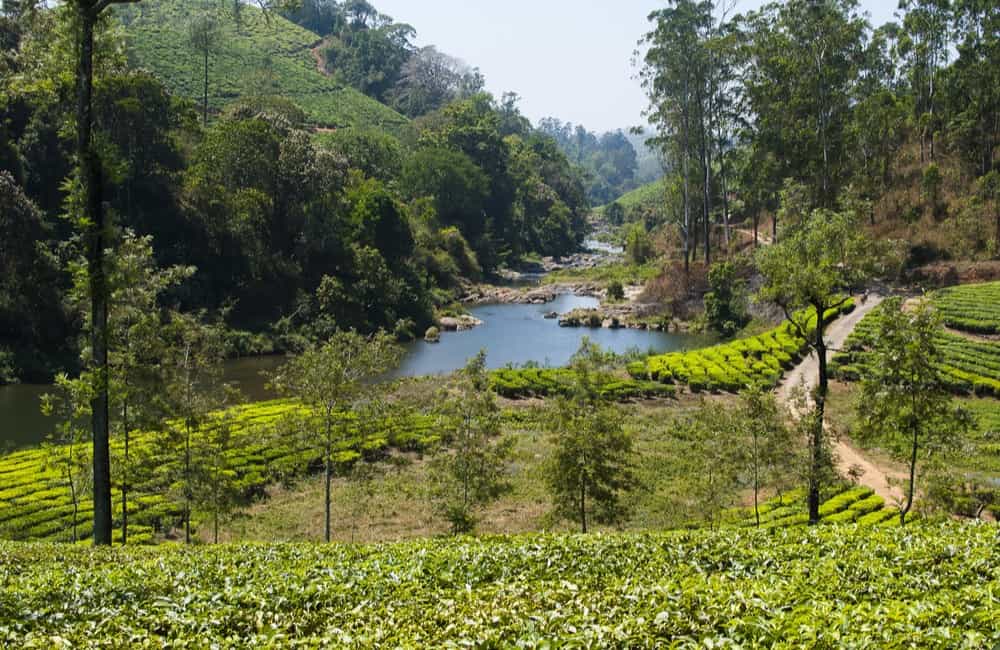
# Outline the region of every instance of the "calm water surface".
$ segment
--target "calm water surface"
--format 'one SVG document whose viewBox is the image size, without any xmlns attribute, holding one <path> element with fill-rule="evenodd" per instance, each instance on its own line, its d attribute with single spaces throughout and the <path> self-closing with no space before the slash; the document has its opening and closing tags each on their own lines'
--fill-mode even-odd
<svg viewBox="0 0 1000 650">
<path fill-rule="evenodd" d="M 620 353 L 636 348 L 661 352 L 701 347 L 710 342 L 706 337 L 681 334 L 630 330 L 615 330 L 559 327 L 556 320 L 543 318 L 549 312 L 564 313 L 577 308 L 591 308 L 599 305 L 596 298 L 561 295 L 553 302 L 542 305 L 489 305 L 469 308 L 471 313 L 485 324 L 466 332 L 444 332 L 436 345 L 420 341 L 409 344 L 403 363 L 393 376 L 415 376 L 445 374 L 460 368 L 481 349 L 486 349 L 489 368 L 532 362 L 550 366 L 564 366 L 586 335 L 604 348 Z M 52 430 L 52 422 L 40 414 L 39 399 L 50 387 L 34 385 L 0 386 L 0 448 L 17 448 L 38 443 Z M 248 400 L 261 401 L 276 397 L 267 388 L 263 372 L 275 370 L 284 360 L 283 356 L 240 359 L 226 362 L 226 380 L 237 383 Z"/>
</svg>

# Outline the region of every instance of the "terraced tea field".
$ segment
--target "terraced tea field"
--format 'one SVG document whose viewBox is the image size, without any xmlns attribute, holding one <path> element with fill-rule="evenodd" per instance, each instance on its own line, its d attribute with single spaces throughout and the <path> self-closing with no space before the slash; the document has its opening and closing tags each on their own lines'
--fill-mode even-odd
<svg viewBox="0 0 1000 650">
<path fill-rule="evenodd" d="M 60 457 L 68 451 L 64 446 L 24 450 L 0 457 L 0 538 L 16 540 L 70 541 L 74 515 L 70 489 L 59 467 Z M 235 469 L 237 490 L 246 496 L 260 493 L 266 485 L 284 479 L 302 475 L 318 468 L 321 454 L 284 427 L 289 417 L 306 413 L 302 407 L 293 401 L 274 401 L 238 407 L 228 412 L 233 432 L 232 451 L 227 452 L 227 465 Z M 181 506 L 169 497 L 171 486 L 181 475 L 183 455 L 166 443 L 165 434 L 157 432 L 138 432 L 132 435 L 130 453 L 134 465 L 129 502 L 129 541 L 138 543 L 150 542 L 177 523 L 181 515 Z M 440 439 L 436 417 L 418 414 L 361 422 L 352 414 L 344 414 L 342 418 L 350 433 L 336 449 L 338 461 L 348 462 L 361 457 L 375 458 L 391 447 L 399 449 L 422 449 Z M 91 532 L 92 502 L 83 498 L 76 517 L 79 537 L 87 537 Z M 122 458 L 122 442 L 113 440 L 112 458 Z M 119 489 L 113 489 L 116 520 L 121 512 Z"/>
<path fill-rule="evenodd" d="M 784 371 L 796 364 L 807 347 L 806 341 L 788 321 L 781 325 L 760 335 L 688 352 L 676 352 L 648 357 L 646 361 L 633 363 L 627 369 L 633 378 L 687 386 L 693 391 L 737 392 L 753 384 L 777 385 Z M 854 301 L 848 301 L 841 309 L 827 312 L 826 320 L 854 310 Z M 814 329 L 816 319 L 813 315 L 809 329 Z"/>
<path fill-rule="evenodd" d="M 942 315 L 946 326 L 958 330 L 975 334 L 992 335 L 1000 334 L 1000 281 L 981 284 L 956 286 L 940 290 L 933 295 L 933 304 Z"/>
</svg>

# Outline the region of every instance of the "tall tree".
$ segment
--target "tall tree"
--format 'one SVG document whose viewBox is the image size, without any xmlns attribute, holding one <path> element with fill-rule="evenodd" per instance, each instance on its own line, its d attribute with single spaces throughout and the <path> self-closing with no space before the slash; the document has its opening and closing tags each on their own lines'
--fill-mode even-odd
<svg viewBox="0 0 1000 650">
<path fill-rule="evenodd" d="M 402 352 L 389 335 L 381 331 L 369 338 L 354 331 L 336 333 L 320 345 L 314 345 L 292 358 L 271 377 L 271 384 L 282 394 L 299 399 L 312 412 L 305 422 L 305 442 L 309 448 L 320 450 L 324 469 L 325 541 L 331 542 L 331 487 L 338 446 L 348 435 L 343 415 L 361 394 L 375 389 L 367 383 L 398 365 Z"/>
<path fill-rule="evenodd" d="M 559 398 L 550 409 L 548 426 L 554 451 L 547 465 L 547 483 L 558 515 L 580 524 L 582 533 L 588 532 L 588 521 L 593 520 L 603 523 L 617 523 L 625 516 L 620 500 L 636 483 L 633 467 L 633 443 L 631 435 L 623 429 L 621 416 L 615 407 L 607 404 L 600 394 L 599 387 L 608 381 L 608 358 L 596 345 L 585 339 L 571 361 L 571 379 L 566 388 L 568 396 Z"/>
<path fill-rule="evenodd" d="M 104 255 L 107 242 L 107 230 L 102 193 L 102 165 L 93 135 L 94 33 L 102 14 L 113 4 L 135 3 L 140 0 L 69 0 L 77 21 L 77 96 L 76 121 L 78 179 L 82 190 L 82 209 L 77 218 L 86 235 L 88 255 L 88 274 L 91 302 L 91 342 L 97 387 L 92 405 L 92 422 L 94 478 L 94 521 L 93 532 L 95 545 L 110 545 L 112 534 L 111 482 L 109 437 L 107 300 L 108 294 Z"/>
<path fill-rule="evenodd" d="M 952 396 L 942 381 L 938 368 L 944 359 L 937 342 L 942 320 L 926 299 L 905 308 L 902 299 L 890 298 L 879 307 L 876 328 L 871 341 L 872 355 L 870 367 L 863 377 L 857 406 L 862 436 L 888 448 L 893 455 L 908 465 L 908 479 L 905 504 L 899 509 L 900 525 L 904 524 L 913 504 L 916 492 L 918 462 L 950 448 L 955 448 L 972 427 L 972 416 L 968 411 L 954 404 Z"/>
<path fill-rule="evenodd" d="M 810 522 L 819 522 L 819 493 L 825 446 L 824 412 L 828 391 L 827 344 L 824 337 L 830 321 L 826 313 L 844 304 L 850 299 L 850 295 L 872 276 L 876 268 L 876 246 L 860 229 L 855 215 L 817 210 L 808 215 L 800 224 L 786 228 L 779 243 L 758 250 L 756 258 L 758 267 L 765 279 L 758 298 L 776 303 L 782 308 L 788 320 L 818 357 L 818 377 L 813 396 L 815 409 L 810 445 L 809 491 L 808 499 Z"/>
<path fill-rule="evenodd" d="M 471 532 L 476 523 L 475 514 L 476 510 L 495 500 L 510 487 L 507 478 L 507 464 L 514 441 L 512 437 L 501 437 L 501 415 L 486 367 L 486 352 L 479 352 L 457 375 L 456 380 L 444 397 L 442 409 L 449 438 L 442 449 L 432 462 L 433 492 L 436 510 L 450 522 L 453 534 Z"/>
<path fill-rule="evenodd" d="M 195 17 L 189 25 L 189 41 L 192 47 L 203 60 L 203 100 L 202 104 L 203 126 L 207 127 L 208 121 L 209 87 L 209 66 L 211 54 L 218 50 L 219 44 L 222 34 L 219 23 L 215 16 L 207 12 L 203 12 Z"/>
</svg>

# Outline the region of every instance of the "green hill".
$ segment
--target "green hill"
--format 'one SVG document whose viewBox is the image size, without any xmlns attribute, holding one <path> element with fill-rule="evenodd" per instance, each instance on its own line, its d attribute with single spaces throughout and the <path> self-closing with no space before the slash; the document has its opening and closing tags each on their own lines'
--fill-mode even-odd
<svg viewBox="0 0 1000 650">
<path fill-rule="evenodd" d="M 639 187 L 621 196 L 615 201 L 619 204 L 628 212 L 638 209 L 662 210 L 662 206 L 665 201 L 666 179 L 662 178 L 658 180 Z M 598 210 L 602 211 L 608 206 L 603 206 Z"/>
<path fill-rule="evenodd" d="M 243 6 L 240 30 L 231 15 L 218 12 L 218 3 L 206 3 L 201 0 L 148 0 L 139 4 L 118 6 L 116 13 L 124 26 L 130 55 L 138 65 L 153 71 L 177 95 L 201 102 L 203 78 L 203 58 L 190 44 L 189 24 L 206 6 L 218 13 L 220 27 L 216 50 L 211 56 L 209 66 L 209 105 L 216 111 L 245 95 L 280 95 L 297 103 L 317 126 L 330 128 L 353 126 L 382 127 L 396 132 L 407 123 L 406 118 L 380 103 L 318 71 L 310 49 L 321 40 L 319 36 L 276 15 L 267 16 L 251 5 Z"/>
<path fill-rule="evenodd" d="M 1000 590 L 1000 547 L 995 526 L 950 524 L 874 529 L 858 526 L 765 531 L 735 530 L 612 535 L 459 538 L 380 545 L 278 545 L 95 549 L 57 545 L 0 543 L 0 641 L 7 647 L 128 647 L 549 648 L 800 648 L 993 648 L 1000 642 L 997 594 Z"/>
</svg>

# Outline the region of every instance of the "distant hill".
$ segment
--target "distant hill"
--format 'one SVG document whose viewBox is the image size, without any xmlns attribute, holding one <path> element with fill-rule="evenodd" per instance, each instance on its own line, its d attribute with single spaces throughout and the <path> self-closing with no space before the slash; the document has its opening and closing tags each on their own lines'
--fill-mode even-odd
<svg viewBox="0 0 1000 650">
<path fill-rule="evenodd" d="M 638 135 L 626 132 L 626 136 L 636 151 L 638 167 L 635 177 L 635 181 L 640 184 L 645 184 L 653 182 L 663 177 L 664 173 L 658 152 L 646 144 L 648 139 L 654 136 L 651 134 Z"/>
<path fill-rule="evenodd" d="M 218 17 L 220 27 L 216 50 L 211 56 L 209 66 L 209 105 L 216 112 L 243 96 L 280 95 L 297 103 L 316 126 L 329 128 L 375 126 L 398 132 L 408 120 L 395 111 L 321 73 L 311 50 L 321 41 L 319 36 L 277 15 L 266 16 L 252 5 L 243 5 L 239 32 L 234 16 L 220 10 L 220 3 L 198 0 L 148 0 L 135 5 L 116 5 L 116 14 L 124 25 L 130 56 L 135 63 L 159 76 L 175 94 L 200 102 L 203 80 L 202 56 L 190 45 L 189 25 L 201 11 L 211 11 Z"/>
</svg>

